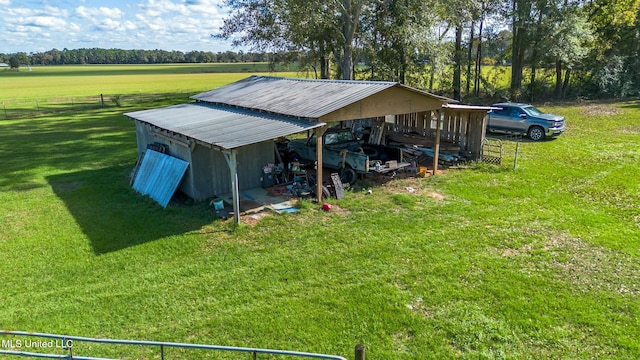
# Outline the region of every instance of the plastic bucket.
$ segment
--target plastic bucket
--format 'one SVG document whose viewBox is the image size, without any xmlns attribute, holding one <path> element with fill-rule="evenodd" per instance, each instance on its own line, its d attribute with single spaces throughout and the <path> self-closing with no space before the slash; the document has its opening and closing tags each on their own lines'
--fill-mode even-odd
<svg viewBox="0 0 640 360">
<path fill-rule="evenodd" d="M 216 210 L 220 210 L 224 209 L 224 204 L 223 200 L 218 200 L 214 201 L 214 209 Z"/>
</svg>

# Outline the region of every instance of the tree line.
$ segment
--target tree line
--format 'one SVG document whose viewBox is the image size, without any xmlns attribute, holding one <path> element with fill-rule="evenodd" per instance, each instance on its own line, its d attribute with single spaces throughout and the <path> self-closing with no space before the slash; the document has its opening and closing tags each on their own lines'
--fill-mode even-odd
<svg viewBox="0 0 640 360">
<path fill-rule="evenodd" d="M 31 53 L 20 52 L 12 54 L 0 54 L 0 62 L 4 62 L 16 68 L 22 65 L 59 65 L 82 64 L 154 64 L 177 63 L 214 63 L 219 62 L 223 63 L 244 62 L 265 62 L 270 60 L 270 54 L 262 52 L 227 51 L 223 52 L 192 51 L 188 52 L 159 50 L 131 50 L 95 48 L 85 49 L 74 49 L 70 50 L 66 48 L 62 50 L 53 49 L 48 51 Z"/>
<path fill-rule="evenodd" d="M 640 94 L 640 0 L 228 0 L 227 4 L 231 9 L 218 36 L 232 40 L 236 46 L 250 46 L 253 50 L 278 52 L 309 66 L 321 78 L 391 80 L 447 94 L 456 98 L 479 96 L 500 88 L 498 77 L 491 78 L 481 69 L 485 64 L 509 64 L 508 77 L 510 82 L 502 95 L 511 99 L 531 99 L 538 96 L 562 98 L 569 96 L 614 97 Z"/>
</svg>

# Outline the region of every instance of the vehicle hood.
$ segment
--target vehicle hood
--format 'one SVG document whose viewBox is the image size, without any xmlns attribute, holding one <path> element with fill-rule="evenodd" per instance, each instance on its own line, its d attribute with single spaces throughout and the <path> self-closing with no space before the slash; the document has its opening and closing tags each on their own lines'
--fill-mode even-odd
<svg viewBox="0 0 640 360">
<path fill-rule="evenodd" d="M 541 114 L 534 117 L 537 118 L 545 120 L 558 121 L 564 120 L 564 117 L 562 116 L 551 114 Z"/>
</svg>

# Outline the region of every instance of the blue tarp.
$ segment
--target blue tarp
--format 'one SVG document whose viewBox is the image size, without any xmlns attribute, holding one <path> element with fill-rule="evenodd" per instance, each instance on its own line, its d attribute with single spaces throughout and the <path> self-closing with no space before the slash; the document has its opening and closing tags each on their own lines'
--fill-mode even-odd
<svg viewBox="0 0 640 360">
<path fill-rule="evenodd" d="M 140 168 L 137 173 L 134 182 L 133 189 L 144 195 L 148 195 L 162 206 L 166 207 L 174 194 L 188 167 L 189 163 L 177 158 L 151 150 L 147 150 L 144 155 Z"/>
</svg>

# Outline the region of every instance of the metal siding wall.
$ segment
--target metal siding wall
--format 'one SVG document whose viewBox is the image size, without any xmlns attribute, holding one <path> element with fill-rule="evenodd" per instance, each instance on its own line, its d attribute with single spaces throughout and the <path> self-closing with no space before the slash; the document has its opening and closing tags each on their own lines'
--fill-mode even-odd
<svg viewBox="0 0 640 360">
<path fill-rule="evenodd" d="M 231 192 L 231 183 L 229 167 L 222 152 L 204 147 L 197 144 L 192 154 L 194 178 L 194 194 L 193 198 L 197 200 L 202 200 L 216 195 L 227 194 Z M 260 143 L 249 145 L 238 149 L 238 166 L 239 190 L 261 187 L 262 167 L 268 163 L 274 162 L 275 157 L 273 140 Z"/>
<path fill-rule="evenodd" d="M 189 195 L 195 200 L 202 200 L 216 195 L 230 192 L 230 178 L 228 166 L 223 154 L 216 150 L 197 144 L 192 154 L 193 170 L 193 195 Z"/>
<path fill-rule="evenodd" d="M 136 136 L 137 140 L 138 154 L 145 151 L 147 147 L 147 145 L 153 143 L 153 137 L 150 133 L 150 127 L 146 124 L 136 120 L 135 127 L 136 125 Z"/>
<path fill-rule="evenodd" d="M 267 141 L 261 143 L 249 145 L 241 148 L 238 151 L 238 168 L 239 186 L 240 190 L 259 187 L 262 185 L 260 178 L 262 175 L 262 167 L 269 163 L 274 163 L 275 159 L 274 141 Z"/>
</svg>

